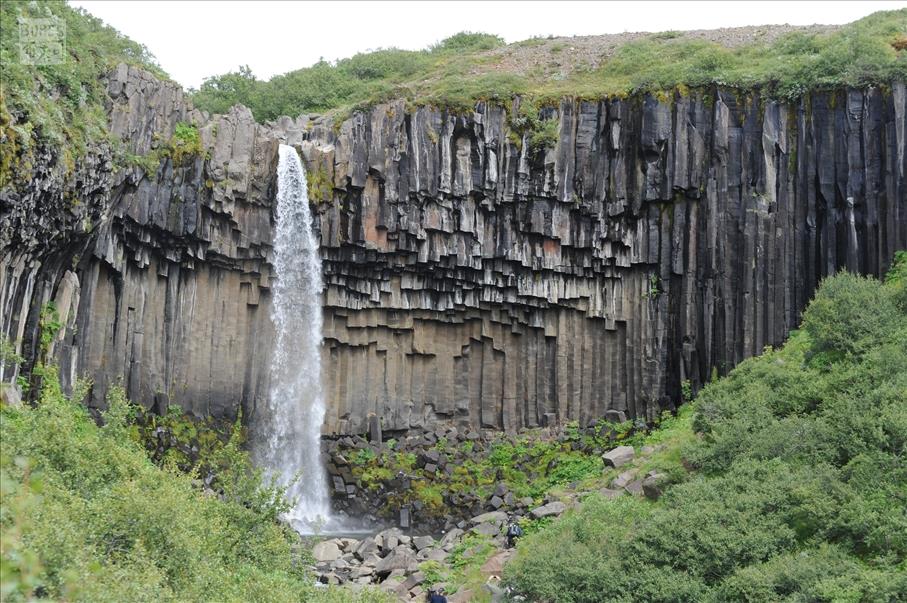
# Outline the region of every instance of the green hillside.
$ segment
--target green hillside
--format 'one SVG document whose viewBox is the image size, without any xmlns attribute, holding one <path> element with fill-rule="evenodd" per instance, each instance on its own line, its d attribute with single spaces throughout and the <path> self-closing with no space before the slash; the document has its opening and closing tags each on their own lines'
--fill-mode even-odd
<svg viewBox="0 0 907 603">
<path fill-rule="evenodd" d="M 83 386 L 69 399 L 61 393 L 54 369 L 42 369 L 44 386 L 37 406 L 0 407 L 0 599 L 10 603 L 39 599 L 92 602 L 167 601 L 271 602 L 276 601 L 385 601 L 379 593 L 317 588 L 307 570 L 310 561 L 295 533 L 276 520 L 284 505 L 281 492 L 264 484 L 240 447 L 239 431 L 209 459 L 219 469 L 214 491 L 201 488 L 195 475 L 182 472 L 175 462 L 155 466 L 135 438 L 130 417 L 135 411 L 117 390 L 111 397 L 100 428 L 79 400 L 87 392 Z"/>
<path fill-rule="evenodd" d="M 506 580 L 531 600 L 558 602 L 645 601 L 903 601 L 907 588 L 907 335 L 907 253 L 902 252 L 886 283 L 845 273 L 825 280 L 805 313 L 802 326 L 782 348 L 743 362 L 727 377 L 708 386 L 693 404 L 694 416 L 687 439 L 692 442 L 674 451 L 691 473 L 655 503 L 631 497 L 608 500 L 592 495 L 579 511 L 527 538 L 507 569 Z"/>
<path fill-rule="evenodd" d="M 840 28 L 792 29 L 783 35 L 771 36 L 772 26 L 752 31 L 702 37 L 681 32 L 604 36 L 574 42 L 571 38 L 526 40 L 506 46 L 498 36 L 464 32 L 423 51 L 388 49 L 359 54 L 333 63 L 323 62 L 263 81 L 246 68 L 208 79 L 193 96 L 197 107 L 221 113 L 237 102 L 250 107 L 258 120 L 274 119 L 278 116 L 358 107 L 393 98 L 405 98 L 415 103 L 470 109 L 476 100 L 506 101 L 518 94 L 547 103 L 565 96 L 593 98 L 643 91 L 664 91 L 679 86 L 701 86 L 711 84 L 739 87 L 766 86 L 771 95 L 790 99 L 817 87 L 876 84 L 907 77 L 907 9 L 876 13 Z"/>
<path fill-rule="evenodd" d="M 0 89 L 0 190 L 11 184 L 22 185 L 34 162 L 35 153 L 40 145 L 50 145 L 59 149 L 67 169 L 72 170 L 76 159 L 83 155 L 90 142 L 101 142 L 107 140 L 106 93 L 103 78 L 120 62 L 140 66 L 167 80 L 167 75 L 159 68 L 145 47 L 123 36 L 83 10 L 70 7 L 64 1 L 28 2 L 21 0 L 6 0 L 0 4 L 0 67 L 2 71 L 2 85 Z M 58 64 L 29 65 L 20 58 L 19 20 L 24 19 L 48 19 L 58 23 L 65 32 L 65 61 Z"/>
</svg>

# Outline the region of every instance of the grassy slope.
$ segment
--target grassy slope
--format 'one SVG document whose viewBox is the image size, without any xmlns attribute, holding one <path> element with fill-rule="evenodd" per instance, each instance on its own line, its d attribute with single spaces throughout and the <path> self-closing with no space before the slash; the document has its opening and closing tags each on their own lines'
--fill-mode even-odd
<svg viewBox="0 0 907 603">
<path fill-rule="evenodd" d="M 516 71 L 507 66 L 522 47 L 544 43 L 539 40 L 529 40 L 504 47 L 499 37 L 482 34 L 458 34 L 425 51 L 383 50 L 360 54 L 332 65 L 324 62 L 261 82 L 247 69 L 208 79 L 194 97 L 197 106 L 220 113 L 238 101 L 250 107 L 259 121 L 303 113 L 350 109 L 383 100 L 402 97 L 417 103 L 468 109 L 479 99 L 504 102 L 518 93 L 548 104 L 564 96 L 595 98 L 638 91 L 664 91 L 679 85 L 700 86 L 714 83 L 743 87 L 767 85 L 774 96 L 792 99 L 810 88 L 881 83 L 907 77 L 907 52 L 895 50 L 891 43 L 907 38 L 907 9 L 876 13 L 832 32 L 792 32 L 768 43 L 753 42 L 730 48 L 678 32 L 667 32 L 624 43 L 595 65 L 580 65 L 565 72 L 553 73 L 545 64 L 559 65 L 559 57 L 571 51 L 561 43 L 548 45 L 536 68 Z"/>
<path fill-rule="evenodd" d="M 0 4 L 0 68 L 2 72 L 2 87 L 0 91 L 0 189 L 10 184 L 22 184 L 29 173 L 36 146 L 43 143 L 63 148 L 63 160 L 70 170 L 90 141 L 106 140 L 105 90 L 101 78 L 120 62 L 142 66 L 165 80 L 168 76 L 158 67 L 145 47 L 128 39 L 82 10 L 74 9 L 57 0 L 38 3 L 19 0 L 6 0 Z M 65 29 L 66 63 L 47 65 L 27 65 L 20 62 L 18 22 L 20 18 L 56 19 Z"/>
<path fill-rule="evenodd" d="M 705 388 L 692 407 L 696 413 L 663 431 L 661 437 L 672 443 L 648 464 L 678 476 L 680 461 L 695 470 L 656 503 L 626 497 L 612 501 L 590 496 L 581 510 L 526 538 L 506 574 L 507 581 L 535 601 L 898 601 L 907 590 L 907 389 L 907 254 L 902 254 L 886 285 L 843 273 L 824 282 L 804 316 L 803 329 L 793 334 L 786 345 L 740 364 L 729 376 Z"/>
<path fill-rule="evenodd" d="M 47 373 L 39 405 L 0 409 L 0 596 L 9 603 L 40 598 L 74 601 L 384 601 L 385 596 L 371 592 L 355 594 L 348 590 L 314 588 L 296 535 L 275 520 L 280 505 L 273 490 L 262 489 L 244 454 L 234 445 L 225 450 L 221 496 L 205 495 L 193 482 L 192 475 L 154 465 L 131 436 L 126 419 L 128 408 L 121 394 L 113 396 L 104 427 L 98 427 L 81 404 L 62 395 L 53 372 Z"/>
</svg>

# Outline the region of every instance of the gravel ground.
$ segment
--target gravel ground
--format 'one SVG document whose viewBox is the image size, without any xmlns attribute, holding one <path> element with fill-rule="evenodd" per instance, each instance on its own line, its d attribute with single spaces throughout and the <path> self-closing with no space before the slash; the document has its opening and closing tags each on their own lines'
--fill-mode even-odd
<svg viewBox="0 0 907 603">
<path fill-rule="evenodd" d="M 486 64 L 473 70 L 473 74 L 485 73 L 494 71 L 507 72 L 524 75 L 539 69 L 565 77 L 578 68 L 594 69 L 615 52 L 622 44 L 655 36 L 670 36 L 676 39 L 699 39 L 711 41 L 730 48 L 756 43 L 769 44 L 785 34 L 796 31 L 807 33 L 827 33 L 837 30 L 840 26 L 826 25 L 796 26 L 786 25 L 763 25 L 720 29 L 654 33 L 650 32 L 632 32 L 594 36 L 536 38 L 511 44 L 485 53 L 491 60 Z"/>
</svg>

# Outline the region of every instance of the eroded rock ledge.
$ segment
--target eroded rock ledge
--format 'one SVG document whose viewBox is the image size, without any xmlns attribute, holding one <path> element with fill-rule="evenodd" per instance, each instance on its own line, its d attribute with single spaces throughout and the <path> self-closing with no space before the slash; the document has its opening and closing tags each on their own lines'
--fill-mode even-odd
<svg viewBox="0 0 907 603">
<path fill-rule="evenodd" d="M 122 379 L 132 398 L 147 405 L 176 403 L 196 413 L 256 415 L 265 405 L 271 333 L 268 311 L 277 143 L 297 145 L 306 161 L 324 261 L 326 432 L 363 433 L 372 413 L 393 431 L 443 422 L 467 427 L 511 430 L 570 418 L 586 423 L 613 409 L 644 418 L 679 400 L 682 381 L 698 385 L 787 336 L 820 279 L 842 268 L 877 275 L 884 271 L 896 249 L 907 247 L 907 91 L 906 86 L 814 92 L 791 105 L 765 100 L 758 93 L 715 89 L 591 102 L 566 99 L 542 115 L 559 123 L 555 147 L 532 151 L 527 136 L 513 135 L 505 109 L 481 103 L 466 116 L 391 102 L 338 124 L 306 116 L 258 126 L 243 107 L 211 117 L 192 109 L 179 89 L 123 66 L 109 80 L 111 130 L 136 157 L 161 147 L 181 121 L 197 123 L 207 155 L 114 172 L 108 148 L 99 148 L 76 176 L 62 174 L 50 152 L 28 191 L 2 191 L 3 258 L 0 262 L 2 329 L 34 360 L 40 307 L 55 297 L 68 325 L 52 349 L 69 380 L 84 373 L 94 377 L 93 400 L 98 404 L 110 383 Z M 60 208 L 66 186 L 81 203 L 75 208 Z M 4 381 L 16 378 L 7 366 Z"/>
</svg>

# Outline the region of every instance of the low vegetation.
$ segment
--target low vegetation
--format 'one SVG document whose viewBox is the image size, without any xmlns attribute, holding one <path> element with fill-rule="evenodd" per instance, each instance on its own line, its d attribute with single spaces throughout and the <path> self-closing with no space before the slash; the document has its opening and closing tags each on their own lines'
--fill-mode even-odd
<svg viewBox="0 0 907 603">
<path fill-rule="evenodd" d="M 907 590 L 907 473 L 903 461 L 907 439 L 907 254 L 901 253 L 885 283 L 844 273 L 824 281 L 804 315 L 801 331 L 793 333 L 785 346 L 741 363 L 728 377 L 707 386 L 690 407 L 692 421 L 675 425 L 672 443 L 650 461 L 675 470 L 675 483 L 657 503 L 628 496 L 609 501 L 594 494 L 584 502 L 582 509 L 525 538 L 506 572 L 506 582 L 532 600 L 559 602 L 608 601 L 900 601 Z"/>
<path fill-rule="evenodd" d="M 164 79 L 168 79 L 145 47 L 127 38 L 81 9 L 72 8 L 61 0 L 38 2 L 8 0 L 0 3 L 0 60 L 3 84 L 0 94 L 0 189 L 16 183 L 15 179 L 27 177 L 34 160 L 34 153 L 41 144 L 60 148 L 65 165 L 71 170 L 76 160 L 84 154 L 90 142 L 106 141 L 107 137 L 107 121 L 104 103 L 106 97 L 104 76 L 120 62 L 140 66 Z M 66 33 L 63 39 L 65 50 L 62 62 L 38 65 L 25 64 L 20 56 L 19 23 L 20 19 L 47 19 L 56 23 Z"/>
<path fill-rule="evenodd" d="M 907 9 L 876 13 L 832 32 L 791 32 L 768 44 L 756 41 L 731 48 L 674 31 L 624 43 L 594 67 L 578 68 L 556 77 L 542 69 L 516 73 L 500 67 L 501 54 L 530 44 L 532 40 L 501 49 L 503 41 L 495 36 L 469 33 L 459 34 L 423 51 L 383 49 L 331 63 L 323 62 L 263 81 L 256 78 L 248 67 L 207 79 L 193 97 L 197 107 L 221 113 L 238 102 L 251 108 L 258 121 L 309 112 L 346 111 L 393 98 L 404 98 L 414 103 L 469 110 L 477 100 L 505 103 L 518 94 L 542 105 L 552 103 L 564 96 L 594 98 L 638 92 L 660 92 L 680 86 L 704 86 L 714 84 L 741 88 L 764 87 L 769 95 L 790 100 L 813 88 L 880 84 L 907 77 L 907 59 L 903 42 L 907 28 Z M 554 62 L 563 48 L 554 43 L 547 48 Z M 542 145 L 549 134 L 546 130 L 535 142 Z"/>
<path fill-rule="evenodd" d="M 0 514 L 0 574 L 3 602 L 42 599 L 76 601 L 380 601 L 384 596 L 373 592 L 316 588 L 308 572 L 308 558 L 294 532 L 276 520 L 286 506 L 281 490 L 268 486 L 250 464 L 237 429 L 218 445 L 209 440 L 208 465 L 217 466 L 217 479 L 200 484 L 198 465 L 175 453 L 158 458 L 154 465 L 138 440 L 140 429 L 131 424 L 135 409 L 126 400 L 121 389 L 113 389 L 100 428 L 79 401 L 87 389 L 81 385 L 70 399 L 62 393 L 53 368 L 39 368 L 42 389 L 37 405 L 0 408 L 0 494 L 3 502 Z M 171 417 L 156 427 L 171 433 L 185 423 Z M 198 431 L 174 436 L 179 441 L 198 439 Z"/>
<path fill-rule="evenodd" d="M 418 458 L 425 453 L 415 449 L 405 451 L 393 449 L 400 446 L 391 439 L 378 453 L 370 448 L 359 449 L 349 456 L 351 470 L 360 487 L 371 491 L 382 490 L 389 493 L 385 509 L 389 514 L 401 506 L 416 503 L 422 517 L 444 518 L 456 513 L 469 513 L 469 508 L 490 498 L 495 488 L 502 485 L 517 499 L 530 498 L 535 503 L 551 492 L 572 484 L 576 487 L 594 485 L 610 474 L 603 474 L 604 466 L 601 456 L 602 452 L 621 444 L 641 444 L 662 430 L 653 428 L 652 436 L 647 435 L 649 428 L 673 425 L 677 420 L 667 412 L 663 420 L 650 426 L 634 426 L 632 422 L 617 424 L 604 423 L 593 429 L 581 430 L 575 422 L 567 425 L 563 433 L 553 436 L 543 429 L 530 430 L 518 436 L 499 434 L 489 442 L 478 441 L 449 442 L 442 438 L 432 448 L 442 459 L 442 467 L 428 471 Z M 412 482 L 410 487 L 401 489 L 394 486 L 396 478 L 402 473 Z"/>
</svg>

